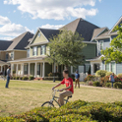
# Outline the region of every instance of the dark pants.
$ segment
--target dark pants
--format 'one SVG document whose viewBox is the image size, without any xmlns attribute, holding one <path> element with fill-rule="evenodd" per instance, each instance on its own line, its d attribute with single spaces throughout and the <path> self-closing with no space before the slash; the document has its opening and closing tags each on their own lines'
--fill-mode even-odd
<svg viewBox="0 0 122 122">
<path fill-rule="evenodd" d="M 112 83 L 112 89 L 113 87 L 114 82 L 110 82 Z"/>
<path fill-rule="evenodd" d="M 8 88 L 10 80 L 10 77 L 7 76 L 6 88 Z"/>
</svg>

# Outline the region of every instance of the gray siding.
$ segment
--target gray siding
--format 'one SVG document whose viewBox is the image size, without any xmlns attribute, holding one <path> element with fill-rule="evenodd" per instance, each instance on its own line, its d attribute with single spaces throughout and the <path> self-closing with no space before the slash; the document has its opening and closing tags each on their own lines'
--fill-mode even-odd
<svg viewBox="0 0 122 122">
<path fill-rule="evenodd" d="M 122 63 L 118 63 L 120 64 L 116 64 L 116 74 L 122 73 Z"/>
</svg>

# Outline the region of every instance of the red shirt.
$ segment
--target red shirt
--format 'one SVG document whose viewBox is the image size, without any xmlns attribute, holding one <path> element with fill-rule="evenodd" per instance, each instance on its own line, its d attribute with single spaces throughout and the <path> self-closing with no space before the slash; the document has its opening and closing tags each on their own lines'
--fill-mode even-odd
<svg viewBox="0 0 122 122">
<path fill-rule="evenodd" d="M 67 78 L 64 78 L 61 83 L 62 84 L 66 84 L 66 87 L 69 87 L 71 84 L 71 88 L 69 89 L 67 90 L 72 92 L 73 93 L 74 93 L 73 82 L 74 81 L 70 78 L 66 79 Z"/>
</svg>

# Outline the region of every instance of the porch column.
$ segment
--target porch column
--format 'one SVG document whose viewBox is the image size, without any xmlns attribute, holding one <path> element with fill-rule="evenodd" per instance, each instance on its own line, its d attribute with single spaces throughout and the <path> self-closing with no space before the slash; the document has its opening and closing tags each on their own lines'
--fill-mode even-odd
<svg viewBox="0 0 122 122">
<path fill-rule="evenodd" d="M 1 71 L 2 73 L 3 66 L 1 66 Z"/>
<path fill-rule="evenodd" d="M 94 66 L 91 62 L 91 75 L 95 74 L 94 73 Z"/>
<path fill-rule="evenodd" d="M 71 74 L 73 74 L 73 66 L 71 66 Z"/>
<path fill-rule="evenodd" d="M 13 64 L 11 64 L 11 76 L 13 76 Z"/>
<path fill-rule="evenodd" d="M 18 64 L 16 64 L 16 74 L 18 77 Z"/>
<path fill-rule="evenodd" d="M 21 76 L 25 75 L 24 74 L 24 64 L 25 63 L 21 64 Z"/>
<path fill-rule="evenodd" d="M 42 70 L 42 63 L 40 63 L 40 73 L 40 77 L 42 77 L 42 73 L 41 72 L 42 72 L 41 68 Z"/>
<path fill-rule="evenodd" d="M 30 76 L 30 63 L 28 63 L 28 76 Z"/>
<path fill-rule="evenodd" d="M 37 61 L 35 64 L 35 79 L 37 76 Z"/>
<path fill-rule="evenodd" d="M 44 79 L 45 75 L 45 62 L 43 62 L 43 75 L 42 75 Z"/>
</svg>

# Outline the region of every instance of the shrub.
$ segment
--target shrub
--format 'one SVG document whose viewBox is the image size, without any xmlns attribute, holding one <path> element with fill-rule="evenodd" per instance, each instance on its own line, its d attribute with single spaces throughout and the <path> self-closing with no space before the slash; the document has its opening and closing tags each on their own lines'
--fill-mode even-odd
<svg viewBox="0 0 122 122">
<path fill-rule="evenodd" d="M 34 77 L 33 76 L 29 76 L 28 80 L 29 79 L 30 80 L 34 80 Z"/>
<path fill-rule="evenodd" d="M 93 82 L 91 81 L 89 81 L 88 84 L 89 86 L 93 86 Z"/>
<path fill-rule="evenodd" d="M 93 86 L 100 86 L 100 82 L 98 81 L 94 81 L 93 84 Z"/>
<path fill-rule="evenodd" d="M 53 73 L 51 71 L 48 75 L 49 77 L 53 76 Z"/>
<path fill-rule="evenodd" d="M 96 77 L 95 75 L 89 75 L 83 80 L 88 81 L 94 81 Z"/>
<path fill-rule="evenodd" d="M 22 77 L 22 80 L 28 80 L 28 78 L 29 77 L 26 76 Z"/>
<path fill-rule="evenodd" d="M 17 76 L 16 75 L 15 80 L 19 80 L 19 76 Z"/>
<path fill-rule="evenodd" d="M 91 102 L 92 103 L 79 100 L 72 102 L 70 102 L 60 108 L 44 108 L 42 107 L 34 109 L 28 112 L 24 113 L 20 115 L 16 115 L 9 117 L 0 117 L 0 122 L 122 122 L 122 102 L 107 103 Z"/>
<path fill-rule="evenodd" d="M 120 82 L 115 82 L 114 84 L 114 88 L 121 89 L 122 89 L 122 83 Z"/>
<path fill-rule="evenodd" d="M 121 77 L 122 77 L 122 73 L 121 73 L 116 76 Z"/>
<path fill-rule="evenodd" d="M 97 76 L 104 77 L 106 76 L 107 71 L 103 70 L 98 70 L 95 75 Z"/>
<path fill-rule="evenodd" d="M 109 82 L 110 83 L 106 83 L 105 86 L 109 88 L 111 87 L 111 83 Z"/>
<path fill-rule="evenodd" d="M 112 75 L 112 72 L 108 72 L 107 71 L 106 76 L 108 76 Z"/>
</svg>

